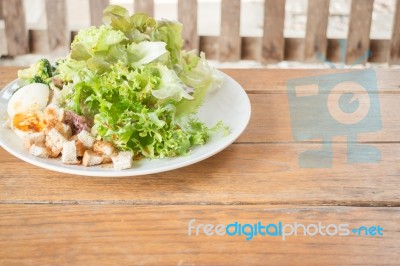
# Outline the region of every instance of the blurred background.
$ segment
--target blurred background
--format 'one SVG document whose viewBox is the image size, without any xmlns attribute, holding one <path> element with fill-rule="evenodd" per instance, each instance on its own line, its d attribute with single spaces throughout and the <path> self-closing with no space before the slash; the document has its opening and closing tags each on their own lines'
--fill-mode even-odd
<svg viewBox="0 0 400 266">
<path fill-rule="evenodd" d="M 372 18 L 369 39 L 389 40 L 392 38 L 396 0 L 374 0 L 373 5 Z M 262 37 L 264 21 L 264 0 L 242 0 L 240 10 L 240 37 Z M 308 0 L 286 0 L 285 6 L 283 34 L 285 38 L 305 38 L 306 32 Z M 197 14 L 198 18 L 197 31 L 198 36 L 219 36 L 221 32 L 221 0 L 197 0 Z M 329 15 L 326 35 L 328 39 L 346 39 L 348 35 L 349 16 L 351 8 L 351 0 L 331 0 L 329 4 Z M 311 63 L 288 60 L 266 64 L 262 64 L 257 60 L 245 60 L 222 62 L 218 59 L 211 62 L 218 67 L 236 67 L 241 68 L 251 67 L 296 68 L 333 67 L 321 59 Z M 66 0 L 66 18 L 68 30 L 73 32 L 90 26 L 90 9 L 89 0 Z M 23 9 L 25 13 L 25 22 L 27 30 L 47 30 L 45 0 L 23 0 Z M 26 66 L 44 56 L 49 57 L 54 60 L 63 55 L 65 51 L 34 54 L 29 52 L 23 55 L 13 56 L 2 55 L 0 59 L 0 65 L 17 66 Z M 177 0 L 154 0 L 154 16 L 158 19 L 178 20 Z M 133 0 L 111 0 L 110 3 L 124 6 L 132 13 L 134 9 Z M 375 63 L 369 62 L 361 66 L 385 67 L 389 66 L 387 62 Z M 5 27 L 4 22 L 0 20 L 0 36 Z M 396 64 L 390 67 L 398 67 Z"/>
</svg>

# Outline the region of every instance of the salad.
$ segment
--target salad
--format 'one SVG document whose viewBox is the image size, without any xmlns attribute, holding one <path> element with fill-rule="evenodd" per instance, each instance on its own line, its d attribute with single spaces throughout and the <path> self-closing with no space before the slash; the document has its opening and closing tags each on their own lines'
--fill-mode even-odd
<svg viewBox="0 0 400 266">
<path fill-rule="evenodd" d="M 207 126 L 195 116 L 208 91 L 218 89 L 222 84 L 223 78 L 215 69 L 208 64 L 203 53 L 198 56 L 196 51 L 182 51 L 183 43 L 181 35 L 182 27 L 181 23 L 164 20 L 158 21 L 143 13 L 137 13 L 130 16 L 125 8 L 111 4 L 103 12 L 104 25 L 80 30 L 71 45 L 71 52 L 53 65 L 46 59 L 42 59 L 27 69 L 17 72 L 21 86 L 13 95 L 8 103 L 9 126 L 23 139 L 24 147 L 33 155 L 41 157 L 60 158 L 67 164 L 81 164 L 88 166 L 113 162 L 115 168 L 124 169 L 132 167 L 132 160 L 138 158 L 161 158 L 187 155 L 195 145 L 204 145 L 212 134 L 219 131 L 228 134 L 228 130 L 222 121 L 211 127 Z"/>
</svg>

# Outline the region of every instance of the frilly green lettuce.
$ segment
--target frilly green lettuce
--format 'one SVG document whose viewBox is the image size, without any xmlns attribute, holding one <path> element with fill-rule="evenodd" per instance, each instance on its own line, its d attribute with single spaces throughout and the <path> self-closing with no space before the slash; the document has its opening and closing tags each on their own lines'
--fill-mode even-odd
<svg viewBox="0 0 400 266">
<path fill-rule="evenodd" d="M 103 26 L 90 28 L 79 32 L 71 45 L 71 53 L 64 59 L 58 62 L 55 76 L 63 81 L 65 87 L 62 91 L 64 107 L 93 120 L 96 130 L 101 138 L 112 142 L 121 150 L 131 150 L 136 155 L 151 158 L 159 158 L 177 156 L 187 154 L 194 145 L 203 145 L 214 131 L 224 129 L 221 122 L 211 129 L 194 116 L 208 91 L 222 85 L 221 75 L 207 63 L 204 54 L 198 55 L 194 52 L 185 53 L 182 49 L 183 41 L 181 36 L 182 26 L 179 22 L 165 21 L 157 21 L 143 13 L 136 14 L 129 16 L 127 10 L 119 6 L 109 6 L 104 11 Z"/>
</svg>

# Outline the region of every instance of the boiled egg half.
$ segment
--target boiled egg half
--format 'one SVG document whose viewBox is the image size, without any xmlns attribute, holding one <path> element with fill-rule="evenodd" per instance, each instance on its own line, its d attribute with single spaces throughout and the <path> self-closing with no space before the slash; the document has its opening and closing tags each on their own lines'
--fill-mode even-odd
<svg viewBox="0 0 400 266">
<path fill-rule="evenodd" d="M 45 127 L 42 110 L 46 108 L 49 98 L 50 91 L 47 85 L 39 83 L 33 83 L 21 88 L 14 93 L 10 99 L 7 108 L 8 115 L 11 119 L 11 126 L 17 135 L 22 138 L 25 135 L 30 133 L 42 131 Z"/>
</svg>

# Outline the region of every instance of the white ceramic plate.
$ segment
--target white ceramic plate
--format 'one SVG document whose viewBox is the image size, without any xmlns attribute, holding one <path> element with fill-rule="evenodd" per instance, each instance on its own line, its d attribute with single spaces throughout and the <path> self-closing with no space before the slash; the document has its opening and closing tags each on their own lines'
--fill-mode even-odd
<svg viewBox="0 0 400 266">
<path fill-rule="evenodd" d="M 237 82 L 227 75 L 222 73 L 224 77 L 224 82 L 222 87 L 218 90 L 211 92 L 207 95 L 204 103 L 198 113 L 199 119 L 211 127 L 221 120 L 230 128 L 230 132 L 229 136 L 215 135 L 205 145 L 194 147 L 189 155 L 179 157 L 163 159 L 144 159 L 134 162 L 134 168 L 125 170 L 115 170 L 112 168 L 101 166 L 88 167 L 80 166 L 66 165 L 61 163 L 60 159 L 44 159 L 32 156 L 23 149 L 21 140 L 17 136 L 11 129 L 7 129 L 0 125 L 0 145 L 9 152 L 20 159 L 37 166 L 47 169 L 65 173 L 90 176 L 129 176 L 142 175 L 162 172 L 171 170 L 190 165 L 210 157 L 221 151 L 235 141 L 245 129 L 249 121 L 251 113 L 251 107 L 249 99 L 246 93 L 243 89 Z M 13 92 L 17 87 L 17 80 L 7 85 L 0 93 L 0 120 L 7 116 L 7 104 Z"/>
</svg>

